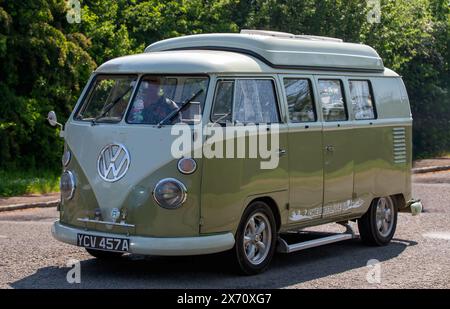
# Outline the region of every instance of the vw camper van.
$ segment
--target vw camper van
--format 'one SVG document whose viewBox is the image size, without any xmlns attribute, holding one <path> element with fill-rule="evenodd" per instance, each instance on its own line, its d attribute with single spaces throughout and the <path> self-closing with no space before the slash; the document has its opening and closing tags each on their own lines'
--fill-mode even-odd
<svg viewBox="0 0 450 309">
<path fill-rule="evenodd" d="M 375 50 L 366 45 L 346 43 L 338 39 L 268 31 L 244 30 L 235 34 L 204 34 L 167 39 L 150 45 L 140 54 L 113 59 L 101 65 L 94 71 L 61 133 L 65 141 L 62 163 L 60 217 L 52 227 L 53 236 L 62 242 L 83 247 L 96 258 L 117 258 L 126 253 L 163 256 L 208 254 L 229 251 L 239 269 L 246 274 L 256 274 L 266 269 L 276 251 L 286 253 L 357 237 L 367 244 L 381 246 L 389 244 L 396 229 L 398 211 L 420 210 L 420 204 L 411 197 L 411 113 L 407 93 L 401 77 L 383 65 L 382 60 Z M 344 233 L 323 235 L 304 241 L 293 241 L 289 236 L 306 228 L 328 223 L 337 223 L 348 226 Z M 348 222 L 357 222 L 359 233 L 355 235 Z M 49 113 L 49 122 L 57 125 L 55 113 Z"/>
</svg>

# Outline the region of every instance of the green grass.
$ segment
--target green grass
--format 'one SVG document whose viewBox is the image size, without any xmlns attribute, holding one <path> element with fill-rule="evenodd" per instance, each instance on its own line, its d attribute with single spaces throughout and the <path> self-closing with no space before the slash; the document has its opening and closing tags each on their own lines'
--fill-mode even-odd
<svg viewBox="0 0 450 309">
<path fill-rule="evenodd" d="M 58 173 L 46 171 L 0 171 L 0 197 L 4 197 L 17 196 L 27 194 L 41 194 L 59 191 L 59 182 L 60 174 Z"/>
</svg>

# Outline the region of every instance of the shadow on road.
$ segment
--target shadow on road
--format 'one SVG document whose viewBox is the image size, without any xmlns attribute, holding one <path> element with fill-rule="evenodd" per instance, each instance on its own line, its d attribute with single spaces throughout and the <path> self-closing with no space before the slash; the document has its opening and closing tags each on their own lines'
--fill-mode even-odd
<svg viewBox="0 0 450 309">
<path fill-rule="evenodd" d="M 14 288 L 280 288 L 325 277 L 358 268 L 365 267 L 369 259 L 376 259 L 382 262 L 394 258 L 400 254 L 409 246 L 417 245 L 416 242 L 399 239 L 394 239 L 388 247 L 366 247 L 357 239 L 310 249 L 286 255 L 277 253 L 269 270 L 257 276 L 247 277 L 237 275 L 230 263 L 230 257 L 226 254 L 217 254 L 201 256 L 181 257 L 156 257 L 126 256 L 117 261 L 100 261 L 93 258 L 81 262 L 81 284 L 69 284 L 66 280 L 66 275 L 70 267 L 46 267 L 39 269 L 36 273 L 10 284 Z M 365 277 L 361 277 L 362 283 Z"/>
</svg>

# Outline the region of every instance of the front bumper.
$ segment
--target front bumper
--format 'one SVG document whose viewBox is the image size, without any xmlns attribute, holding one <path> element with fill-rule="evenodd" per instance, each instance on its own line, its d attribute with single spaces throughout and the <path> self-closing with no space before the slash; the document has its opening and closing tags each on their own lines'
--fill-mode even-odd
<svg viewBox="0 0 450 309">
<path fill-rule="evenodd" d="M 234 246 L 234 237 L 232 233 L 224 233 L 226 234 L 211 235 L 207 236 L 187 237 L 159 238 L 152 237 L 132 236 L 127 237 L 130 241 L 129 252 L 134 254 L 172 256 L 209 254 L 229 250 Z M 56 220 L 52 227 L 52 233 L 53 237 L 60 241 L 77 246 L 77 234 L 79 233 L 97 236 L 124 238 L 124 235 L 92 231 L 88 231 L 67 226 Z"/>
</svg>

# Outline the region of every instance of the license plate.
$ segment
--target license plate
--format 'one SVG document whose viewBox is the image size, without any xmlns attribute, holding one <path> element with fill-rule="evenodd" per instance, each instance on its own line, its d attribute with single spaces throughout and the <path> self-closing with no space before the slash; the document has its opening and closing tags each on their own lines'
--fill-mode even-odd
<svg viewBox="0 0 450 309">
<path fill-rule="evenodd" d="M 77 234 L 77 246 L 96 249 L 111 251 L 126 252 L 129 250 L 129 239 L 123 238 L 106 237 L 100 236 L 91 235 L 83 234 Z"/>
</svg>

